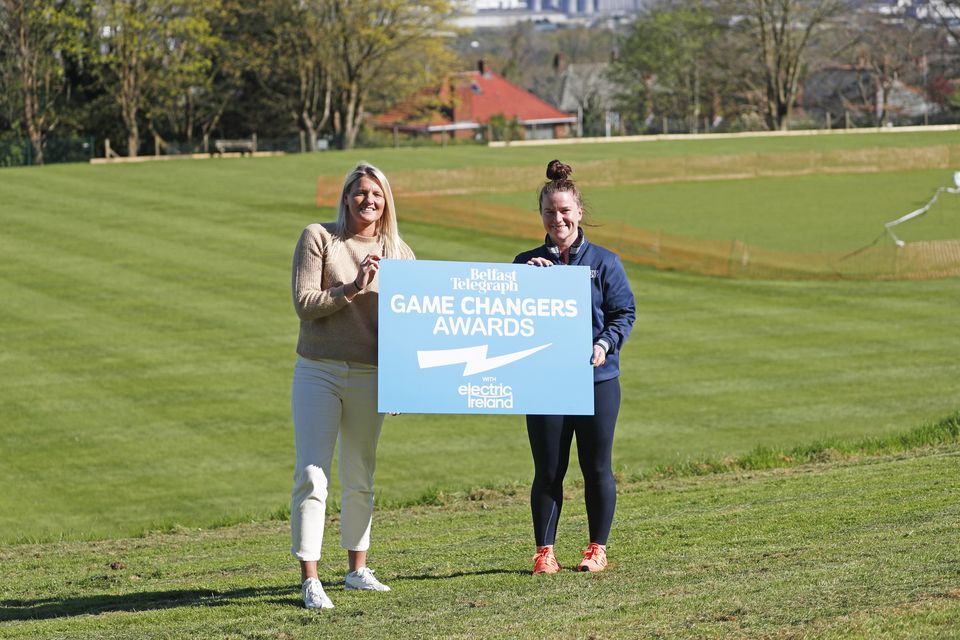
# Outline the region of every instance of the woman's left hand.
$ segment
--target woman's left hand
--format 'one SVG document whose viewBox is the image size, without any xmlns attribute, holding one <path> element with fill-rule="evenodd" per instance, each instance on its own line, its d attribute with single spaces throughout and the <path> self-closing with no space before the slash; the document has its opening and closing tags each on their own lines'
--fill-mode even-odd
<svg viewBox="0 0 960 640">
<path fill-rule="evenodd" d="M 369 286 L 376 276 L 379 268 L 379 261 L 382 256 L 375 254 L 368 254 L 360 263 L 358 272 L 353 284 L 357 288 L 358 292 L 363 290 Z"/>
<path fill-rule="evenodd" d="M 598 345 L 593 345 L 593 356 L 591 362 L 594 368 L 599 367 L 604 364 L 605 360 L 606 352 L 602 346 Z"/>
<path fill-rule="evenodd" d="M 534 257 L 529 259 L 526 264 L 534 266 L 543 267 L 548 267 L 553 266 L 553 263 L 547 259 L 542 257 Z"/>
</svg>

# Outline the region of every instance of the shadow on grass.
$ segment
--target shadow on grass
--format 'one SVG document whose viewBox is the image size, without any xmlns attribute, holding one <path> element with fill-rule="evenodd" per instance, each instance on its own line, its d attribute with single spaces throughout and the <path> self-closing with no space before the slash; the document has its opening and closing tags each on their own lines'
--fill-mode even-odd
<svg viewBox="0 0 960 640">
<path fill-rule="evenodd" d="M 299 590 L 296 586 L 280 586 L 276 587 L 248 588 L 229 590 L 203 589 L 190 589 L 138 592 L 119 595 L 94 595 L 72 598 L 12 599 L 0 600 L 0 622 L 35 620 L 119 612 L 140 612 L 185 607 L 215 607 L 235 604 L 247 600 L 264 600 L 276 605 L 302 606 Z M 472 572 L 457 572 L 446 574 L 398 575 L 393 580 L 442 580 L 463 577 L 501 574 L 530 575 L 530 571 L 492 569 Z M 343 590 L 337 579 L 323 582 L 328 592 Z"/>
<path fill-rule="evenodd" d="M 532 571 L 522 570 L 491 569 L 487 570 L 468 572 L 457 572 L 446 574 L 425 574 L 408 576 L 402 575 L 396 576 L 395 580 L 440 580 L 471 576 L 477 576 L 501 574 L 524 575 L 532 575 Z"/>
<path fill-rule="evenodd" d="M 295 587 L 269 587 L 265 588 L 247 588 L 223 591 L 208 589 L 198 589 L 142 592 L 119 595 L 96 595 L 73 598 L 51 598 L 31 600 L 0 600 L 0 622 L 44 619 L 116 612 L 138 612 L 183 607 L 211 607 L 235 604 L 242 600 L 268 598 L 273 602 L 292 605 L 299 603 L 299 593 Z"/>
</svg>

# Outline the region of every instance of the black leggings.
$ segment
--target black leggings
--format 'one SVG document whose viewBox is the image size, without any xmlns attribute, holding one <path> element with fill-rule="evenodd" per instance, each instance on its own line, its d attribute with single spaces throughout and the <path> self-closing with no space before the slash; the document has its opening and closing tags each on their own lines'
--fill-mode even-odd
<svg viewBox="0 0 960 640">
<path fill-rule="evenodd" d="M 537 546 L 553 545 L 563 501 L 562 483 L 567 470 L 572 439 L 576 433 L 579 463 L 584 479 L 584 493 L 589 526 L 590 542 L 606 545 L 616 505 L 616 488 L 611 462 L 614 433 L 621 397 L 619 378 L 612 379 L 594 384 L 595 415 L 577 416 L 549 415 L 529 415 L 525 418 L 535 466 L 535 475 L 531 491 L 531 506 Z"/>
</svg>

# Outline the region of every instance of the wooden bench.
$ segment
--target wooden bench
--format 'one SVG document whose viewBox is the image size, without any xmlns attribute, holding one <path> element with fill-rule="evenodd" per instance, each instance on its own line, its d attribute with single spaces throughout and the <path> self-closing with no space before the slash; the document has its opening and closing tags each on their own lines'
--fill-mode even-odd
<svg viewBox="0 0 960 640">
<path fill-rule="evenodd" d="M 248 153 L 252 155 L 256 150 L 256 137 L 249 139 L 216 139 L 213 144 L 214 150 L 211 154 L 215 153 L 221 155 L 227 152 L 240 152 L 242 156 Z"/>
</svg>

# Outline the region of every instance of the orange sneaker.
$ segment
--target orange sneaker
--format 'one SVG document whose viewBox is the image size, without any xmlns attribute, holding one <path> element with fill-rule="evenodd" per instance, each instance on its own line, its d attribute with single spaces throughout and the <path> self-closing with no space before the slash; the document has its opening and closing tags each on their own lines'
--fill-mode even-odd
<svg viewBox="0 0 960 640">
<path fill-rule="evenodd" d="M 583 559 L 577 567 L 578 571 L 596 572 L 603 571 L 607 565 L 605 546 L 595 543 L 590 543 L 583 554 Z"/>
<path fill-rule="evenodd" d="M 533 556 L 534 564 L 533 574 L 551 574 L 559 572 L 561 568 L 553 552 L 553 546 L 546 546 L 541 549 Z"/>
</svg>

